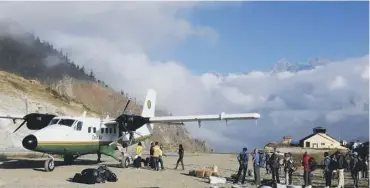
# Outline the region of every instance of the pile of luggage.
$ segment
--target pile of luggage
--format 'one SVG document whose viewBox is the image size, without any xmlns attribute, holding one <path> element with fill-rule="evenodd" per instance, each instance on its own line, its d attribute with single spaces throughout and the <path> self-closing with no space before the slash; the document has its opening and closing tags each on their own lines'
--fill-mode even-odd
<svg viewBox="0 0 370 188">
<path fill-rule="evenodd" d="M 79 173 L 76 173 L 72 180 L 72 182 L 88 184 L 103 183 L 107 182 L 106 181 L 110 182 L 114 182 L 118 181 L 118 179 L 115 173 L 112 172 L 107 166 L 103 165 L 104 166 L 99 166 L 97 169 L 93 168 L 88 168 L 81 171 L 83 172 Z"/>
</svg>

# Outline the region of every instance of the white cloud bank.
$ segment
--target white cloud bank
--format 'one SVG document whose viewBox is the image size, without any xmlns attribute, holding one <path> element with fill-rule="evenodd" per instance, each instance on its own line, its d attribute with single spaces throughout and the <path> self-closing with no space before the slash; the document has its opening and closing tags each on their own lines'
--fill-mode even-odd
<svg viewBox="0 0 370 188">
<path fill-rule="evenodd" d="M 231 74 L 220 77 L 211 74 L 195 75 L 181 63 L 174 61 L 158 62 L 145 55 L 154 50 L 166 50 L 175 47 L 189 37 L 198 37 L 206 42 L 217 41 L 218 33 L 208 26 L 194 25 L 182 17 L 195 7 L 208 6 L 194 2 L 188 3 L 167 3 L 87 2 L 82 3 L 72 2 L 0 2 L 0 19 L 11 19 L 62 49 L 77 63 L 94 70 L 97 76 L 115 88 L 125 90 L 143 99 L 147 88 L 152 88 L 158 91 L 158 104 L 180 116 L 201 113 L 218 113 L 224 111 L 229 113 L 246 112 L 260 112 L 262 117 L 257 124 L 253 121 L 233 122 L 228 128 L 222 123 L 206 123 L 200 130 L 196 125 L 187 127 L 194 136 L 206 139 L 217 150 L 238 150 L 241 146 L 260 147 L 269 141 L 279 140 L 286 135 L 292 135 L 295 140 L 311 133 L 313 126 L 325 126 L 333 136 L 339 135 L 343 138 L 355 138 L 369 135 L 368 123 L 369 119 L 368 112 L 363 110 L 365 102 L 369 102 L 369 71 L 368 56 L 335 62 L 315 70 L 296 73 L 285 72 L 274 75 L 268 73 L 255 71 L 245 75 Z"/>
</svg>

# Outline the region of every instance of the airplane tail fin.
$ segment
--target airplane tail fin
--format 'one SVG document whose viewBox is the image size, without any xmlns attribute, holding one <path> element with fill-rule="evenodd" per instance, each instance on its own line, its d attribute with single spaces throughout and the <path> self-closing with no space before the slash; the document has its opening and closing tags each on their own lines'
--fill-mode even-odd
<svg viewBox="0 0 370 188">
<path fill-rule="evenodd" d="M 147 93 L 143 107 L 142 113 L 141 116 L 144 117 L 154 117 L 155 115 L 156 96 L 156 91 L 152 89 L 148 89 Z"/>
<path fill-rule="evenodd" d="M 143 106 L 143 108 L 141 116 L 144 117 L 154 117 L 155 115 L 156 97 L 156 91 L 152 89 L 148 89 L 147 92 L 147 93 Z M 154 132 L 153 131 L 153 124 L 147 124 L 147 128 L 148 128 L 150 133 Z"/>
</svg>

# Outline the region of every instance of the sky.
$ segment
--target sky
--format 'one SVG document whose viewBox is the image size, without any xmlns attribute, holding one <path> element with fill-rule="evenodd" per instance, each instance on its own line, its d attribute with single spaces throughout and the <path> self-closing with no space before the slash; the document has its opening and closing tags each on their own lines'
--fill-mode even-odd
<svg viewBox="0 0 370 188">
<path fill-rule="evenodd" d="M 224 74 L 231 72 L 247 72 L 251 70 L 267 70 L 280 59 L 284 58 L 293 63 L 305 62 L 316 57 L 337 60 L 350 57 L 362 56 L 368 53 L 369 30 L 368 26 L 369 18 L 368 13 L 369 9 L 368 2 L 240 2 L 233 7 L 227 6 L 210 9 L 195 9 L 188 17 L 194 25 L 208 25 L 216 31 L 219 36 L 217 42 L 205 42 L 196 38 L 185 41 L 183 45 L 177 47 L 171 57 L 185 63 L 193 72 L 200 73 L 212 70 Z M 222 4 L 237 4 L 234 2 L 223 2 Z M 167 56 L 160 53 L 162 57 Z M 225 66 L 226 62 L 230 66 Z"/>
<path fill-rule="evenodd" d="M 97 77 L 103 80 L 115 89 L 127 91 L 139 99 L 143 99 L 148 88 L 156 89 L 157 93 L 157 105 L 161 108 L 170 111 L 175 115 L 189 115 L 215 113 L 233 113 L 256 112 L 261 114 L 261 119 L 257 121 L 233 121 L 227 128 L 223 122 L 206 123 L 200 128 L 195 124 L 186 124 L 187 128 L 195 138 L 205 139 L 217 151 L 236 151 L 245 146 L 252 148 L 261 147 L 270 141 L 279 141 L 284 136 L 291 135 L 295 141 L 312 133 L 312 128 L 316 126 L 326 127 L 330 135 L 344 139 L 354 139 L 361 136 L 369 137 L 369 113 L 363 108 L 369 101 L 369 33 L 368 2 L 195 2 L 15 2 L 0 2 L 0 20 L 10 20 L 18 22 L 25 30 L 32 32 L 63 50 L 78 64 L 95 71 Z M 305 62 L 316 57 L 333 60 L 330 64 L 312 70 L 295 73 L 287 72 L 272 74 L 269 71 L 274 64 L 284 57 L 291 63 Z M 219 72 L 222 76 L 216 76 L 209 72 Z"/>
</svg>

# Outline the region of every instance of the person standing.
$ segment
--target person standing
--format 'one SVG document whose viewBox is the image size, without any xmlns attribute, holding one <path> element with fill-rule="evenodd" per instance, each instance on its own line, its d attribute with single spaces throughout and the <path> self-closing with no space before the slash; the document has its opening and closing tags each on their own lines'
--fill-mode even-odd
<svg viewBox="0 0 370 188">
<path fill-rule="evenodd" d="M 337 151 L 336 154 L 338 174 L 339 178 L 338 179 L 338 184 L 337 188 L 344 188 L 344 169 L 348 166 L 344 165 L 347 164 L 347 163 L 344 156 L 341 152 Z"/>
<path fill-rule="evenodd" d="M 305 152 L 303 156 L 303 160 L 304 174 L 304 181 L 305 187 L 310 188 L 311 188 L 312 184 L 311 179 L 311 171 L 309 163 L 311 157 L 309 156 L 307 152 Z"/>
<path fill-rule="evenodd" d="M 362 178 L 368 178 L 368 169 L 369 161 L 369 157 L 367 154 L 364 158 L 363 162 L 364 168 L 363 166 L 362 171 L 361 175 L 362 173 Z"/>
<path fill-rule="evenodd" d="M 182 169 L 183 171 L 184 169 L 184 162 L 183 164 L 184 150 L 182 144 L 179 144 L 179 148 L 178 151 L 179 157 L 176 164 L 175 170 L 177 170 L 178 165 L 181 161 Z"/>
<path fill-rule="evenodd" d="M 155 166 L 154 164 L 154 160 L 153 156 L 154 152 L 154 144 L 155 143 L 151 142 L 150 153 L 150 166 L 153 170 Z"/>
<path fill-rule="evenodd" d="M 269 174 L 270 170 L 270 166 L 269 159 L 270 161 L 270 156 L 268 152 L 266 152 L 265 159 L 266 162 L 265 163 L 266 167 L 265 165 L 266 170 L 266 174 Z"/>
<path fill-rule="evenodd" d="M 351 175 L 354 183 L 353 183 L 355 188 L 358 188 L 359 174 L 359 173 L 361 169 L 361 165 L 362 165 L 358 157 L 358 156 L 357 152 L 354 152 L 350 162 Z"/>
<path fill-rule="evenodd" d="M 141 166 L 142 156 L 143 148 L 141 142 L 139 142 L 136 148 L 136 154 L 137 158 L 135 160 L 135 166 L 138 170 Z"/>
<path fill-rule="evenodd" d="M 325 188 L 329 188 L 331 187 L 331 183 L 333 170 L 333 163 L 335 162 L 332 162 L 331 157 L 330 157 L 328 152 L 325 152 L 324 155 L 325 159 L 324 157 L 324 168 L 325 184 Z"/>
<path fill-rule="evenodd" d="M 163 147 L 161 144 L 160 149 L 160 154 L 158 160 L 158 161 L 160 165 L 162 170 L 164 170 L 163 155 Z"/>
<path fill-rule="evenodd" d="M 260 157 L 263 157 L 259 155 L 261 154 L 259 154 L 257 149 L 255 149 L 253 153 L 253 160 L 254 176 L 255 183 L 258 187 L 260 184 L 260 166 L 262 161 Z"/>
<path fill-rule="evenodd" d="M 286 179 L 285 182 L 286 185 L 292 185 L 292 175 L 295 168 L 294 167 L 294 162 L 291 154 L 290 153 L 286 153 L 284 158 L 283 167 L 284 165 L 285 179 Z"/>
<path fill-rule="evenodd" d="M 154 166 L 154 170 L 159 171 L 159 165 L 158 167 L 159 157 L 161 153 L 160 146 L 159 148 L 158 142 L 155 142 L 155 146 L 153 148 L 153 158 Z"/>
<path fill-rule="evenodd" d="M 246 174 L 248 166 L 249 156 L 247 152 L 247 148 L 243 148 L 242 152 L 238 154 L 237 159 L 239 163 L 239 167 L 238 172 L 235 178 L 234 183 L 234 184 L 238 183 L 240 177 L 242 174 L 242 184 L 246 183 L 245 182 Z"/>
<path fill-rule="evenodd" d="M 279 162 L 279 158 L 277 154 L 277 152 L 275 149 L 274 152 L 271 156 L 269 161 L 270 165 L 270 167 L 272 174 L 272 178 L 275 183 L 280 183 L 279 174 L 279 170 L 280 166 Z"/>
</svg>

